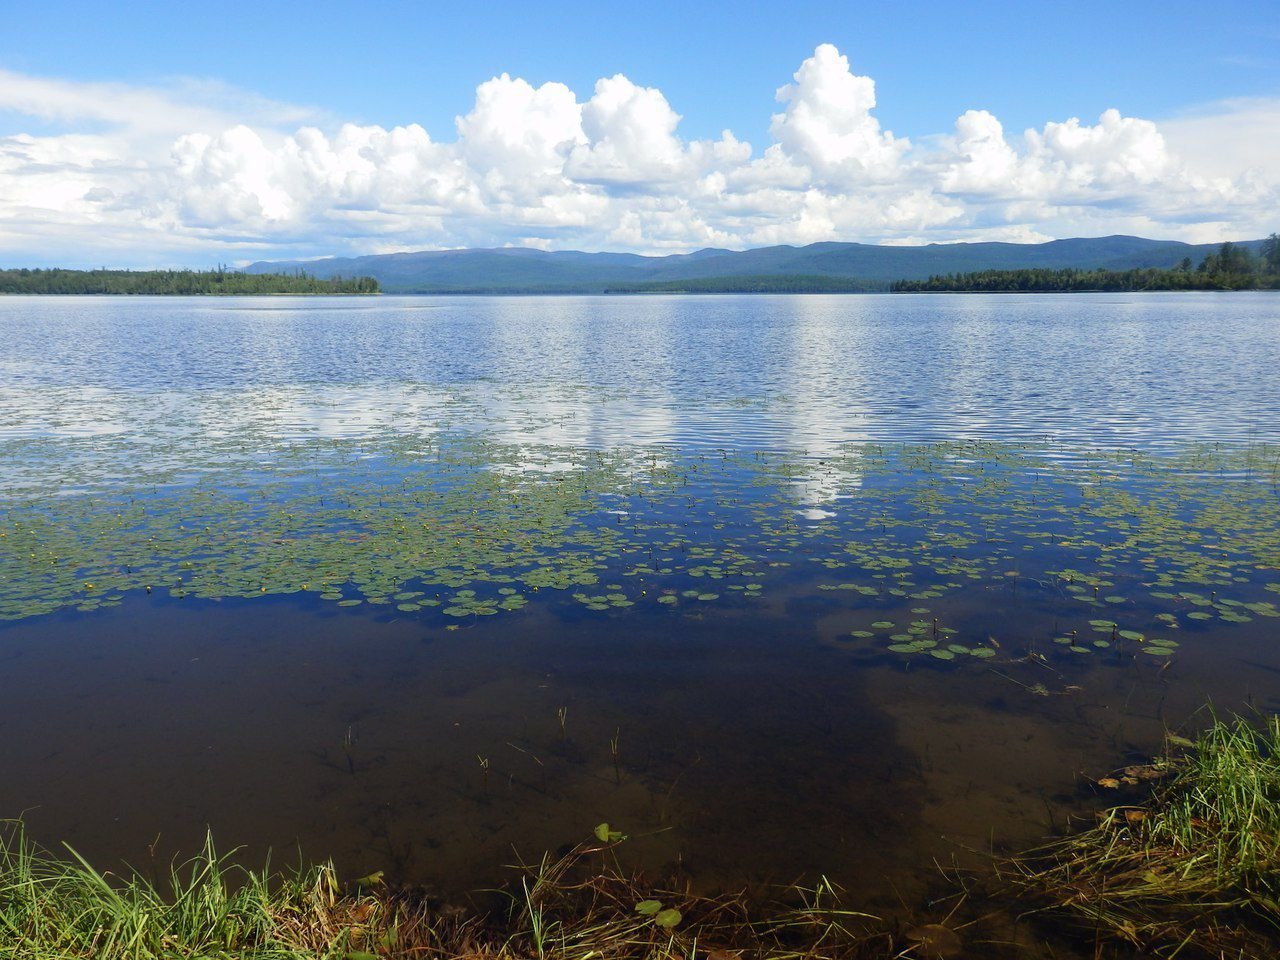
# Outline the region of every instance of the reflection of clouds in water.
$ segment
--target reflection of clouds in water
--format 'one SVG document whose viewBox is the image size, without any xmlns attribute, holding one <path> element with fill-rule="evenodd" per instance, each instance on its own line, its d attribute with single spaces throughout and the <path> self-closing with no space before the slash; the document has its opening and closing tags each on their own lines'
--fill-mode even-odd
<svg viewBox="0 0 1280 960">
<path fill-rule="evenodd" d="M 0 447 L 8 488 L 146 477 L 273 461 L 311 439 L 372 451 L 416 436 L 471 435 L 522 448 L 531 473 L 554 472 L 585 450 L 656 450 L 664 462 L 717 451 L 786 450 L 803 464 L 792 485 L 798 508 L 821 511 L 862 482 L 856 457 L 842 456 L 842 444 L 982 439 L 1041 442 L 1055 459 L 1070 458 L 1072 445 L 1171 451 L 1194 441 L 1251 442 L 1275 440 L 1280 341 L 1269 300 L 1241 296 L 1208 302 L 1203 297 L 732 297 L 435 299 L 428 304 L 394 299 L 351 304 L 251 301 L 252 313 L 186 300 L 75 301 L 0 301 L 7 353 L 0 366 Z M 537 448 L 568 450 L 548 461 Z"/>
<path fill-rule="evenodd" d="M 643 400 L 605 399 L 592 402 L 582 397 L 570 397 L 550 387 L 534 397 L 524 390 L 518 399 L 491 396 L 485 399 L 483 418 L 487 433 L 499 442 L 518 444 L 523 443 L 608 450 L 617 447 L 642 446 L 663 446 L 672 443 L 675 431 L 675 418 L 670 405 Z"/>
<path fill-rule="evenodd" d="M 833 310 L 830 299 L 799 298 L 790 344 L 791 351 L 784 390 L 789 398 L 778 411 L 786 445 L 804 454 L 798 465 L 805 473 L 792 481 L 791 489 L 802 509 L 797 512 L 806 519 L 821 520 L 835 515 L 822 507 L 833 503 L 844 492 L 860 486 L 863 478 L 855 459 L 847 456 L 847 445 L 867 441 L 868 410 L 858 388 L 864 387 L 864 379 L 844 369 L 840 359 L 862 332 L 862 317 L 858 312 Z"/>
<path fill-rule="evenodd" d="M 311 438 L 354 440 L 375 439 L 387 435 L 432 437 L 449 417 L 450 396 L 442 391 L 411 385 L 391 384 L 360 387 L 271 387 L 240 391 L 215 398 L 203 408 L 203 429 L 209 436 L 247 434 L 271 441 Z"/>
<path fill-rule="evenodd" d="M 625 322 L 602 329 L 599 314 L 615 310 L 616 301 L 562 299 L 536 302 L 536 316 L 523 298 L 488 302 L 488 363 L 494 371 L 526 371 L 531 358 L 539 358 L 538 377 L 525 376 L 479 395 L 480 421 L 486 433 L 499 442 L 607 450 L 616 448 L 664 446 L 672 443 L 675 433 L 675 399 L 668 387 L 672 378 L 671 354 L 676 348 L 676 326 L 656 317 L 635 332 L 645 340 L 644 365 L 653 376 L 623 385 L 628 392 L 591 385 L 616 362 L 619 338 L 626 339 Z"/>
<path fill-rule="evenodd" d="M 86 438 L 126 433 L 134 428 L 129 399 L 119 391 L 93 387 L 55 388 L 34 389 L 0 389 L 0 440 L 39 437 Z"/>
<path fill-rule="evenodd" d="M 673 441 L 675 422 L 671 406 L 644 401 L 604 400 L 585 402 L 583 398 L 551 387 L 537 391 L 522 390 L 518 397 L 487 397 L 482 407 L 485 436 L 516 451 L 519 461 L 495 464 L 493 468 L 508 473 L 528 472 L 553 473 L 578 469 L 582 464 L 581 458 L 555 451 L 634 451 L 624 470 L 641 474 L 670 466 L 668 451 Z"/>
</svg>

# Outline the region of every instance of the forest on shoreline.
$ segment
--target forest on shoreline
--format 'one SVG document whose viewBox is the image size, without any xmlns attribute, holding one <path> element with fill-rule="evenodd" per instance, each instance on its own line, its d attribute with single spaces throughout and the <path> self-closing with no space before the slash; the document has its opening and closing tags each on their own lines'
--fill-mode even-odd
<svg viewBox="0 0 1280 960">
<path fill-rule="evenodd" d="M 1222 244 L 1217 252 L 1208 254 L 1194 270 L 1189 257 L 1171 269 L 1137 268 L 1122 271 L 1102 269 L 1037 269 L 989 270 L 958 274 L 936 275 L 926 280 L 898 280 L 891 285 L 892 292 L 1111 292 L 1280 289 L 1280 235 L 1272 233 L 1263 244 L 1257 257 L 1246 247 L 1228 242 Z"/>
<path fill-rule="evenodd" d="M 380 293 L 379 281 L 370 277 L 321 279 L 300 270 L 292 273 L 264 274 L 249 274 L 220 267 L 213 270 L 158 270 L 140 271 L 124 270 L 16 269 L 0 270 L 0 294 L 51 294 L 164 295 L 204 296 L 259 295 L 371 295 Z"/>
</svg>

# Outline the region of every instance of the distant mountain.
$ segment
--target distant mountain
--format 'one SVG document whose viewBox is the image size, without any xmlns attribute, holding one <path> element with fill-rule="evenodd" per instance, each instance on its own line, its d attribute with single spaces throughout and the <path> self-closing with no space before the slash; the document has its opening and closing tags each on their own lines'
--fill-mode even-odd
<svg viewBox="0 0 1280 960">
<path fill-rule="evenodd" d="M 707 249 L 688 254 L 659 257 L 620 253 L 550 252 L 524 248 L 445 250 L 301 261 L 262 261 L 245 268 L 248 273 L 290 272 L 299 269 L 319 278 L 373 276 L 387 293 L 600 293 L 612 291 L 679 291 L 687 280 L 689 290 L 794 288 L 806 278 L 835 278 L 839 284 L 821 284 L 822 289 L 886 289 L 889 281 L 992 269 L 1067 268 L 1125 270 L 1140 267 L 1173 267 L 1187 256 L 1196 264 L 1220 245 L 1160 241 L 1128 236 L 1056 240 L 1038 245 L 994 242 L 898 246 L 826 242 L 799 247 L 777 246 L 739 251 Z M 1256 253 L 1262 240 L 1242 242 Z"/>
</svg>

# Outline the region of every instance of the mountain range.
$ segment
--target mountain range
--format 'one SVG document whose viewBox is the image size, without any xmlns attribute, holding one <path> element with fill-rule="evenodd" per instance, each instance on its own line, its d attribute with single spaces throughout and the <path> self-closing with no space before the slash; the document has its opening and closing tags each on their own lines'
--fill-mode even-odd
<svg viewBox="0 0 1280 960">
<path fill-rule="evenodd" d="M 1126 270 L 1141 267 L 1171 268 L 1187 257 L 1196 265 L 1219 244 L 1190 244 L 1118 235 L 1105 237 L 1065 239 L 1036 244 L 993 242 L 891 246 L 826 241 L 799 247 L 782 245 L 739 251 L 709 248 L 688 254 L 653 256 L 609 252 L 545 251 L 528 248 L 469 249 L 413 252 L 301 261 L 259 261 L 245 268 L 248 273 L 304 272 L 318 278 L 372 276 L 386 293 L 579 293 L 767 290 L 771 289 L 884 290 L 893 279 L 926 279 L 933 275 L 994 269 L 1063 268 Z M 1256 253 L 1263 240 L 1240 242 Z"/>
</svg>

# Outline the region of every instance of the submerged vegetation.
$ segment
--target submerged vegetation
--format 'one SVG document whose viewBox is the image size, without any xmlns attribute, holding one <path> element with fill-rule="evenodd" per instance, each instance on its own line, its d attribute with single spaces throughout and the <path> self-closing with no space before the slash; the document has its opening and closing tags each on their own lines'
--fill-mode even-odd
<svg viewBox="0 0 1280 960">
<path fill-rule="evenodd" d="M 291 273 L 248 274 L 219 267 L 208 271 L 178 270 L 158 270 L 142 271 L 120 270 L 18 269 L 0 270 L 0 294 L 106 294 L 129 295 L 225 295 L 378 294 L 379 282 L 370 277 L 320 279 L 301 270 Z"/>
<path fill-rule="evenodd" d="M 19 821 L 0 833 L 0 958 L 142 960 L 181 957 L 233 957 L 245 960 L 370 960 L 413 957 L 563 960 L 683 958 L 714 960 L 949 960 L 961 957 L 1071 956 L 1072 940 L 1096 958 L 1141 956 L 1264 960 L 1280 942 L 1280 717 L 1258 726 L 1242 720 L 1217 721 L 1195 742 L 1169 737 L 1182 752 L 1096 781 L 1103 790 L 1155 782 L 1150 799 L 1104 810 L 1094 826 L 1019 856 L 997 859 L 992 873 L 941 873 L 934 898 L 892 920 L 866 913 L 823 877 L 810 886 L 716 896 L 695 893 L 686 881 L 658 882 L 622 872 L 613 850 L 627 838 L 603 823 L 595 827 L 596 842 L 579 843 L 563 855 L 516 868 L 510 882 L 465 904 L 445 903 L 420 889 L 389 886 L 381 872 L 342 884 L 331 862 L 285 873 L 250 870 L 217 853 L 210 838 L 198 856 L 155 877 L 136 871 L 100 872 L 72 850 L 60 858 L 32 844 Z"/>
<path fill-rule="evenodd" d="M 926 280 L 898 280 L 891 285 L 894 292 L 1101 292 L 1280 289 L 1280 235 L 1273 233 L 1263 244 L 1259 256 L 1254 256 L 1250 248 L 1227 242 L 1215 253 L 1208 254 L 1194 270 L 1189 257 L 1171 269 L 1148 267 L 1123 270 L 1068 268 L 1063 269 L 1029 268 L 1010 270 L 988 270 L 958 274 L 935 275 Z"/>
</svg>

